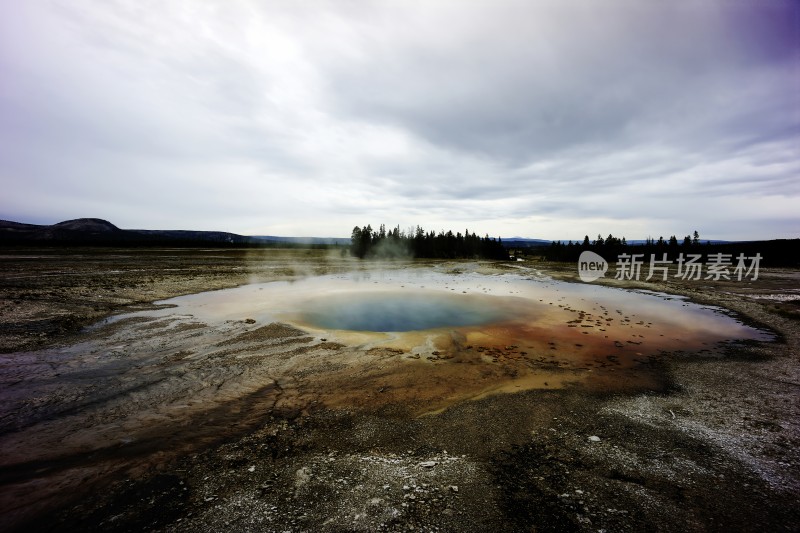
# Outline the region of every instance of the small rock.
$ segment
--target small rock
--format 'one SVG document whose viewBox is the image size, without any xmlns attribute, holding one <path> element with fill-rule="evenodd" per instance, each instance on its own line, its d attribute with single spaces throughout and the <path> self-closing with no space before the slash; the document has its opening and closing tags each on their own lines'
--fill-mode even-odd
<svg viewBox="0 0 800 533">
<path fill-rule="evenodd" d="M 588 439 L 591 442 L 597 442 L 601 441 L 600 437 L 595 435 L 591 435 L 593 436 L 589 436 Z"/>
<path fill-rule="evenodd" d="M 295 487 L 300 487 L 304 485 L 309 482 L 312 476 L 311 471 L 308 467 L 302 467 L 296 471 L 295 476 Z"/>
<path fill-rule="evenodd" d="M 252 324 L 256 323 L 256 320 L 251 318 L 247 318 L 245 321 L 246 324 Z"/>
<path fill-rule="evenodd" d="M 432 468 L 438 463 L 435 461 L 426 461 L 422 462 L 418 465 L 424 468 Z"/>
<path fill-rule="evenodd" d="M 252 472 L 251 473 L 255 471 L 255 466 L 253 465 L 248 468 L 248 472 Z"/>
<path fill-rule="evenodd" d="M 456 493 L 459 491 L 459 487 L 455 485 L 453 485 L 448 488 L 453 492 L 457 492 Z"/>
</svg>

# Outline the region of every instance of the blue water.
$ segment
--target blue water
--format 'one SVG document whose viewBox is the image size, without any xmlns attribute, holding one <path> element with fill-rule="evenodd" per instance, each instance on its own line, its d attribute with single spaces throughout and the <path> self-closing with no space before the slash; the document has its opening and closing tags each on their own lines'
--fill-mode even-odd
<svg viewBox="0 0 800 533">
<path fill-rule="evenodd" d="M 404 332 L 449 327 L 480 325 L 511 318 L 511 311 L 493 303 L 486 299 L 477 299 L 467 296 L 462 297 L 451 295 L 380 293 L 354 293 L 325 297 L 313 302 L 306 311 L 303 318 L 310 324 L 327 329 L 382 332 Z"/>
</svg>

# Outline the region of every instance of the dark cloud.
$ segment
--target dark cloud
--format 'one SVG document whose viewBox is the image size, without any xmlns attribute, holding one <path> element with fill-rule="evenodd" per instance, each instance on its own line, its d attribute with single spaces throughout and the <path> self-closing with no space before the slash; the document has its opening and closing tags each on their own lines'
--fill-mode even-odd
<svg viewBox="0 0 800 533">
<path fill-rule="evenodd" d="M 407 128 L 431 142 L 462 151 L 484 153 L 516 164 L 558 151 L 586 144 L 612 147 L 654 140 L 670 134 L 701 130 L 692 135 L 712 142 L 731 133 L 727 126 L 733 122 L 734 134 L 774 127 L 775 111 L 797 102 L 790 78 L 769 80 L 776 85 L 759 87 L 759 79 L 770 66 L 788 74 L 800 48 L 797 39 L 773 58 L 773 46 L 762 46 L 763 31 L 751 31 L 749 26 L 736 22 L 746 15 L 726 16 L 724 9 L 709 9 L 710 4 L 680 2 L 642 8 L 629 3 L 596 5 L 587 11 L 585 4 L 554 7 L 544 23 L 539 16 L 541 4 L 529 4 L 528 9 L 500 10 L 493 18 L 483 19 L 484 9 L 453 9 L 452 16 L 472 17 L 457 43 L 414 27 L 400 29 L 389 35 L 366 33 L 362 47 L 375 51 L 359 62 L 333 63 L 331 79 L 343 113 L 369 117 Z M 747 18 L 759 20 L 759 12 L 747 8 Z M 404 46 L 394 46 L 397 40 L 404 40 Z"/>
<path fill-rule="evenodd" d="M 642 3 L 624 0 L 596 3 L 563 1 L 435 2 L 416 5 L 403 2 L 195 2 L 159 4 L 119 0 L 96 5 L 82 2 L 22 3 L 0 6 L 0 178 L 6 192 L 0 202 L 0 217 L 46 223 L 79 216 L 103 216 L 124 227 L 188 227 L 258 233 L 347 235 L 353 225 L 367 222 L 487 231 L 494 234 L 579 238 L 585 233 L 625 233 L 631 238 L 696 229 L 718 238 L 786 237 L 800 234 L 798 215 L 800 118 L 800 5 L 791 1 Z"/>
</svg>

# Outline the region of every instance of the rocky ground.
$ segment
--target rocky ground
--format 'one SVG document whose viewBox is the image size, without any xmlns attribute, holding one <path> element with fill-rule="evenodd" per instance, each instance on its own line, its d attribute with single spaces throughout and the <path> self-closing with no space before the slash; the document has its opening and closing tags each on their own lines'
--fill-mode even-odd
<svg viewBox="0 0 800 533">
<path fill-rule="evenodd" d="M 423 416 L 406 403 L 374 401 L 383 391 L 366 391 L 363 402 L 332 407 L 316 401 L 297 384 L 335 372 L 343 348 L 280 325 L 230 324 L 232 342 L 220 348 L 228 359 L 196 359 L 177 344 L 199 338 L 201 326 L 143 323 L 118 325 L 118 331 L 170 331 L 170 338 L 144 355 L 140 381 L 124 382 L 125 362 L 134 355 L 116 349 L 115 329 L 79 330 L 109 314 L 153 307 L 154 301 L 173 296 L 307 274 L 331 273 L 359 267 L 351 260 L 323 251 L 113 250 L 5 250 L 0 253 L 0 344 L 6 367 L 35 357 L 57 384 L 64 362 L 31 355 L 31 350 L 58 346 L 71 347 L 101 333 L 114 348 L 103 354 L 83 354 L 78 346 L 69 376 L 77 376 L 92 357 L 117 357 L 119 373 L 74 377 L 67 388 L 46 384 L 39 397 L 26 399 L 29 410 L 0 420 L 0 525 L 4 530 L 323 531 L 797 531 L 800 523 L 800 419 L 797 400 L 800 389 L 800 273 L 794 270 L 761 270 L 758 281 L 629 283 L 624 285 L 685 295 L 698 302 L 722 306 L 747 321 L 778 333 L 777 342 L 729 345 L 724 354 L 678 354 L 660 360 L 658 387 L 625 393 L 584 386 L 496 395 L 455 404 L 444 411 Z M 270 380 L 251 350 L 257 344 L 264 357 L 313 360 L 317 366 L 296 369 L 294 382 Z M 99 447 L 86 442 L 88 435 L 114 435 L 128 420 L 146 416 L 151 432 L 132 441 Z M 560 279 L 576 280 L 573 265 L 522 263 Z M 481 268 L 498 273 L 509 265 L 486 264 Z M 175 390 L 184 392 L 179 406 Z"/>
</svg>

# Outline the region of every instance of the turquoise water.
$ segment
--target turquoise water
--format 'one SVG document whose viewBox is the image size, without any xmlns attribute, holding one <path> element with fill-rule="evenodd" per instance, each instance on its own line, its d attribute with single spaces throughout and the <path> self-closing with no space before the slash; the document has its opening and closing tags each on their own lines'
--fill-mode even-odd
<svg viewBox="0 0 800 533">
<path fill-rule="evenodd" d="M 478 299 L 467 296 L 441 294 L 355 293 L 331 296 L 315 300 L 308 307 L 302 317 L 304 321 L 314 326 L 327 329 L 381 332 L 403 332 L 450 327 L 482 325 L 512 318 L 512 311 L 486 299 Z"/>
</svg>

